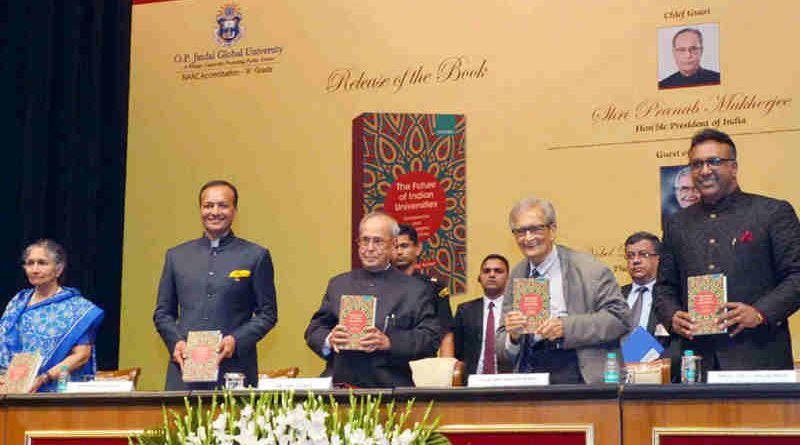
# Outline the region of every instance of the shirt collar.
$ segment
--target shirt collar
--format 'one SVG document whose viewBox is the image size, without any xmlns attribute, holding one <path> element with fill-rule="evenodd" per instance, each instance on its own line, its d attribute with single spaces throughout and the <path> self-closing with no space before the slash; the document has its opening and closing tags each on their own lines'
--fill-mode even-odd
<svg viewBox="0 0 800 445">
<path fill-rule="evenodd" d="M 218 248 L 226 245 L 230 243 L 235 237 L 235 236 L 232 230 L 228 230 L 224 235 L 213 240 L 210 239 L 206 233 L 203 234 L 203 238 L 208 241 L 209 248 Z"/>
<path fill-rule="evenodd" d="M 557 246 L 553 244 L 553 248 L 551 251 L 539 265 L 535 266 L 529 258 L 528 262 L 529 266 L 528 271 L 529 272 L 535 268 L 538 272 L 540 276 L 547 275 L 554 265 L 558 260 Z"/>
<path fill-rule="evenodd" d="M 723 197 L 714 204 L 707 204 L 701 201 L 701 206 L 705 211 L 710 212 L 720 212 L 728 209 L 734 205 L 737 201 L 743 194 L 740 188 L 737 187 L 732 193 L 728 195 Z"/>
<path fill-rule="evenodd" d="M 632 283 L 631 291 L 631 295 L 632 294 L 638 291 L 638 289 L 643 287 L 647 289 L 651 294 L 656 280 L 654 279 L 647 283 L 640 285 L 636 283 Z"/>
<path fill-rule="evenodd" d="M 495 306 L 493 307 L 498 308 L 502 308 L 503 304 L 504 295 L 501 295 L 494 299 L 489 298 L 484 295 L 482 298 L 483 302 L 483 306 L 486 310 L 487 307 L 488 309 L 489 303 L 493 302 Z"/>
</svg>

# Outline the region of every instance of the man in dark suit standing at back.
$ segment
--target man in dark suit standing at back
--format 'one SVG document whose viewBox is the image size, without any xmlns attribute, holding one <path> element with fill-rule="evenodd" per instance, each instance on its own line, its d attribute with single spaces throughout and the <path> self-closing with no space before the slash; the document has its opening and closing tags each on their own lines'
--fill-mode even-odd
<svg viewBox="0 0 800 445">
<path fill-rule="evenodd" d="M 646 232 L 636 232 L 628 237 L 625 242 L 625 254 L 627 262 L 627 269 L 633 283 L 622 286 L 621 291 L 631 309 L 632 321 L 632 330 L 641 327 L 653 335 L 664 348 L 661 357 L 671 359 L 671 375 L 675 377 L 679 376 L 681 352 L 679 338 L 670 335 L 666 328 L 658 321 L 653 303 L 654 299 L 654 292 L 661 248 L 661 242 L 656 235 Z"/>
<path fill-rule="evenodd" d="M 394 254 L 392 260 L 392 264 L 405 274 L 421 280 L 432 287 L 435 298 L 436 313 L 441 326 L 443 335 L 439 352 L 440 357 L 454 357 L 453 332 L 453 318 L 450 303 L 450 295 L 448 286 L 437 279 L 421 273 L 416 267 L 418 258 L 422 250 L 416 229 L 407 224 L 398 224 L 399 232 L 394 248 Z"/>
<path fill-rule="evenodd" d="M 273 328 L 277 321 L 277 308 L 271 256 L 268 249 L 235 236 L 231 228 L 238 210 L 238 192 L 232 183 L 215 179 L 203 185 L 199 194 L 200 213 L 204 229 L 204 236 L 168 249 L 158 290 L 157 302 L 153 317 L 155 325 L 172 357 L 167 370 L 165 390 L 210 389 L 221 383 L 225 372 L 244 372 L 246 385 L 257 385 L 258 367 L 256 349 L 256 343 Z M 188 331 L 202 331 L 219 330 L 223 337 L 218 346 L 219 381 L 211 383 L 183 383 L 182 369 L 186 352 L 186 340 Z"/>
<path fill-rule="evenodd" d="M 453 332 L 455 343 L 455 357 L 465 363 L 465 377 L 470 374 L 493 374 L 497 372 L 497 363 L 495 351 L 495 333 L 502 320 L 501 315 L 509 269 L 508 259 L 498 254 L 489 254 L 482 262 L 478 279 L 483 291 L 483 297 L 460 304 L 457 308 Z"/>
<path fill-rule="evenodd" d="M 660 320 L 685 339 L 684 346 L 703 356 L 703 366 L 710 370 L 791 369 L 793 365 L 788 319 L 800 306 L 800 224 L 792 205 L 785 201 L 743 192 L 737 183 L 738 166 L 736 146 L 728 135 L 715 129 L 706 128 L 693 135 L 688 154 L 694 184 L 701 193 L 701 202 L 678 212 L 667 222 L 656 290 L 656 308 Z M 727 334 L 693 336 L 694 319 L 687 310 L 687 278 L 708 274 L 724 274 L 727 282 L 727 311 L 719 314 L 718 322 L 729 330 Z"/>
</svg>

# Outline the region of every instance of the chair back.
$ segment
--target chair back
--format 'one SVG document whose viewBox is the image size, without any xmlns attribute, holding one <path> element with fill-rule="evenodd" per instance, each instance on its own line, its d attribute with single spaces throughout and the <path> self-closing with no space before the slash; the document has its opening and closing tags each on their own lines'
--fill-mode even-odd
<svg viewBox="0 0 800 445">
<path fill-rule="evenodd" d="M 446 387 L 463 386 L 464 363 L 454 358 L 448 357 L 434 357 L 411 361 L 409 364 L 412 372 L 412 376 L 415 386 L 420 387 Z"/>
<path fill-rule="evenodd" d="M 296 378 L 299 374 L 299 367 L 290 367 L 286 368 L 264 371 L 259 373 L 259 378 Z"/>
<path fill-rule="evenodd" d="M 669 358 L 665 358 L 649 362 L 634 362 L 625 364 L 625 370 L 626 374 L 625 383 L 629 383 L 634 384 L 638 383 L 655 384 L 669 384 L 671 381 L 671 362 Z"/>
<path fill-rule="evenodd" d="M 133 382 L 134 389 L 136 389 L 137 383 L 142 369 L 138 367 L 128 368 L 115 370 L 97 371 L 95 376 L 95 380 L 125 380 Z"/>
</svg>

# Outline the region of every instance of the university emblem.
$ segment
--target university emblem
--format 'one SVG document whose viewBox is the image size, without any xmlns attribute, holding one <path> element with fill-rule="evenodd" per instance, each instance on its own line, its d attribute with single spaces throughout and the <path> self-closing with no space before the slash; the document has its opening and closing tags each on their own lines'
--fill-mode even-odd
<svg viewBox="0 0 800 445">
<path fill-rule="evenodd" d="M 226 4 L 219 9 L 216 16 L 217 27 L 215 30 L 215 39 L 221 46 L 231 46 L 238 42 L 244 35 L 244 28 L 241 24 L 242 18 L 242 14 L 240 8 L 235 4 Z"/>
</svg>

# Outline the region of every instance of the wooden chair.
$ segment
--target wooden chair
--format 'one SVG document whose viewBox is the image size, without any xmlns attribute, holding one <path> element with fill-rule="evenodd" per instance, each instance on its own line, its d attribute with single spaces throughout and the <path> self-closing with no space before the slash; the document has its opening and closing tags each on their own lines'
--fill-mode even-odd
<svg viewBox="0 0 800 445">
<path fill-rule="evenodd" d="M 134 389 L 136 389 L 137 383 L 141 372 L 141 368 L 137 367 L 129 368 L 115 370 L 97 371 L 95 376 L 95 380 L 125 380 L 133 382 Z"/>
<path fill-rule="evenodd" d="M 420 387 L 452 387 L 463 386 L 464 370 L 464 363 L 454 358 L 439 357 L 416 360 L 409 362 L 412 372 L 412 376 L 415 386 Z"/>
<path fill-rule="evenodd" d="M 259 379 L 264 378 L 296 378 L 299 374 L 299 367 L 290 367 L 288 368 L 270 370 L 263 372 L 259 373 Z"/>
<path fill-rule="evenodd" d="M 669 384 L 671 381 L 671 362 L 669 358 L 665 358 L 649 362 L 634 362 L 625 364 L 625 369 L 628 374 L 625 382 L 635 384 L 639 383 L 660 384 Z"/>
</svg>

